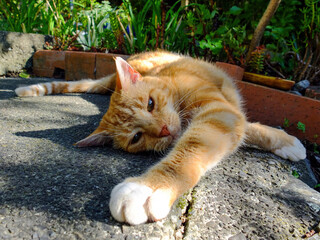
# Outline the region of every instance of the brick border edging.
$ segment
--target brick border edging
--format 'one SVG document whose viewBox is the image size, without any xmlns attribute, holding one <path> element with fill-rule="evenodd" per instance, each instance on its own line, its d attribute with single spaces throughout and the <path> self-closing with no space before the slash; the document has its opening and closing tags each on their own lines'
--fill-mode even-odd
<svg viewBox="0 0 320 240">
<path fill-rule="evenodd" d="M 61 70 L 65 72 L 65 80 L 79 80 L 87 78 L 94 79 L 98 79 L 109 74 L 114 73 L 115 69 L 114 57 L 121 57 L 126 59 L 130 56 L 126 55 L 103 53 L 81 52 L 71 51 L 62 51 L 44 50 L 40 50 L 35 53 L 33 57 L 33 71 L 35 75 L 42 77 L 48 77 L 53 78 L 57 70 Z"/>
<path fill-rule="evenodd" d="M 271 126 L 283 126 L 285 117 L 289 120 L 290 126 L 284 129 L 285 131 L 303 140 L 304 139 L 320 144 L 320 101 L 313 99 L 296 95 L 278 90 L 242 81 L 235 82 L 238 86 L 244 99 L 244 104 L 249 121 L 258 121 L 261 123 Z M 297 129 L 296 125 L 299 121 L 305 124 L 306 128 L 306 132 L 304 133 L 300 130 Z M 317 138 L 313 137 L 317 134 Z"/>
<path fill-rule="evenodd" d="M 320 101 L 313 99 L 296 95 L 283 91 L 243 81 L 241 80 L 244 73 L 244 69 L 235 65 L 226 63 L 216 62 L 216 65 L 221 68 L 236 80 L 236 84 L 240 90 L 244 100 L 244 106 L 246 110 L 249 122 L 259 122 L 271 126 L 283 126 L 285 117 L 289 120 L 290 126 L 284 129 L 285 131 L 297 137 L 302 140 L 305 139 L 320 144 Z M 304 133 L 296 127 L 299 121 L 305 124 L 306 132 Z M 313 137 L 318 134 L 317 138 Z"/>
</svg>

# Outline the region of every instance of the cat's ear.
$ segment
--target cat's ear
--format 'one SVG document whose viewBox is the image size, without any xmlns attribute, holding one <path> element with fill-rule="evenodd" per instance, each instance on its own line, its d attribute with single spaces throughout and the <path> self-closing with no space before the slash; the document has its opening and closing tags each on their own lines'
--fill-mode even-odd
<svg viewBox="0 0 320 240">
<path fill-rule="evenodd" d="M 87 137 L 81 140 L 74 144 L 74 146 L 78 147 L 82 147 L 99 146 L 103 146 L 113 141 L 109 134 L 105 131 L 97 132 L 97 130 L 95 131 Z"/>
<path fill-rule="evenodd" d="M 139 80 L 141 79 L 141 77 L 140 73 L 135 70 L 132 66 L 123 59 L 120 57 L 116 57 L 115 60 L 117 72 L 117 82 L 116 80 L 117 89 L 127 90 Z"/>
</svg>

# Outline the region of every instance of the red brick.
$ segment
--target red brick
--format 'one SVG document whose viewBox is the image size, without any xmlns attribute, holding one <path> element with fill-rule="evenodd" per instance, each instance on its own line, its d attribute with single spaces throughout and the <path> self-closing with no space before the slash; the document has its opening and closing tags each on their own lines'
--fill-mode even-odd
<svg viewBox="0 0 320 240">
<path fill-rule="evenodd" d="M 83 52 L 67 51 L 66 50 L 65 64 L 66 68 L 65 79 L 68 80 L 79 80 L 88 78 L 93 79 L 95 79 L 95 59 L 96 53 Z"/>
<path fill-rule="evenodd" d="M 35 53 L 33 57 L 33 71 L 36 76 L 43 77 L 54 77 L 54 73 L 57 68 L 62 69 L 60 70 L 65 70 L 65 53 L 66 52 L 62 51 L 41 50 Z"/>
</svg>

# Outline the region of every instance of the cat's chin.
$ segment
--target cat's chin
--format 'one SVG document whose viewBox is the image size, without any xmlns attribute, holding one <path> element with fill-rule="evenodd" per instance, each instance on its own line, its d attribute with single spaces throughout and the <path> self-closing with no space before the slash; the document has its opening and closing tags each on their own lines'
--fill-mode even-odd
<svg viewBox="0 0 320 240">
<path fill-rule="evenodd" d="M 177 125 L 173 127 L 169 127 L 170 133 L 170 137 L 172 138 L 172 142 L 174 142 L 178 139 L 180 138 L 181 132 L 181 126 L 177 124 Z"/>
<path fill-rule="evenodd" d="M 165 142 L 167 142 L 163 145 L 162 145 L 161 149 L 156 150 L 159 151 L 163 151 L 171 148 L 174 147 L 174 146 L 177 142 L 179 138 L 179 135 L 171 135 L 164 137 L 166 138 Z"/>
<path fill-rule="evenodd" d="M 181 134 L 180 131 L 176 133 L 169 136 L 171 140 L 169 141 L 171 141 L 169 145 L 171 147 L 176 144 L 176 143 L 180 137 Z"/>
</svg>

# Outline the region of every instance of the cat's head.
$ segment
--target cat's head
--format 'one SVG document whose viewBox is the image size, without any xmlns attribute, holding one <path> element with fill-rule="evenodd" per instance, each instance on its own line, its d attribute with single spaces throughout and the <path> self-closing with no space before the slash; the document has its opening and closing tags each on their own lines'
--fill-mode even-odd
<svg viewBox="0 0 320 240">
<path fill-rule="evenodd" d="M 112 94 L 109 108 L 107 112 L 103 117 L 98 128 L 91 135 L 75 144 L 80 147 L 104 145 L 112 141 L 115 148 L 121 148 L 129 152 L 135 152 L 153 150 L 158 151 L 162 151 L 168 147 L 179 137 L 181 130 L 181 122 L 175 105 L 177 100 L 172 88 L 169 83 L 164 80 L 154 76 L 142 76 L 125 61 L 120 58 L 116 58 L 117 76 L 115 92 Z"/>
</svg>

